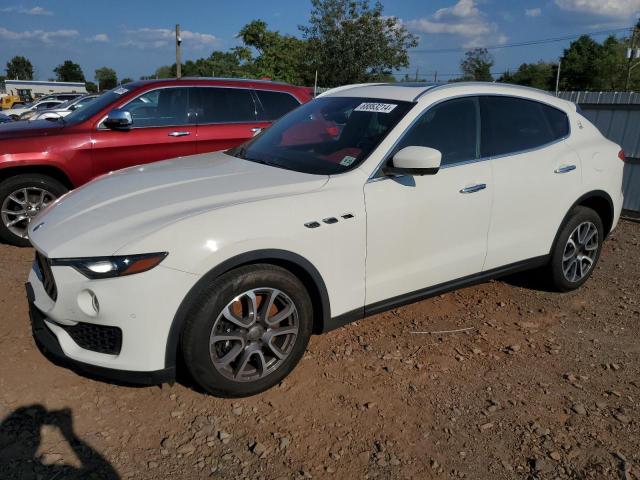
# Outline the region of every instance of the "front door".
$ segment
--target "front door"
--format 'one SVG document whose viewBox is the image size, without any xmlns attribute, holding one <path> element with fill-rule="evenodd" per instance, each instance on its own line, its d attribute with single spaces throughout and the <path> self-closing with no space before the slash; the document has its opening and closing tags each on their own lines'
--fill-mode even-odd
<svg viewBox="0 0 640 480">
<path fill-rule="evenodd" d="M 92 134 L 93 146 L 93 155 L 96 175 L 123 168 L 196 153 L 197 132 L 195 118 L 190 109 L 190 88 L 178 87 L 174 88 L 164 88 L 148 91 L 122 107 L 131 113 L 133 120 L 132 128 L 126 131 L 112 130 L 101 126 Z"/>
<path fill-rule="evenodd" d="M 366 303 L 368 308 L 379 306 L 389 299 L 400 300 L 427 288 L 481 272 L 485 260 L 493 191 L 491 165 L 486 161 L 479 161 L 479 107 L 477 98 L 465 97 L 444 102 L 428 109 L 409 130 L 401 140 L 394 152 L 408 146 L 429 146 L 442 152 L 442 166 L 436 174 L 424 176 L 380 177 L 372 179 L 364 186 L 367 218 Z"/>
</svg>

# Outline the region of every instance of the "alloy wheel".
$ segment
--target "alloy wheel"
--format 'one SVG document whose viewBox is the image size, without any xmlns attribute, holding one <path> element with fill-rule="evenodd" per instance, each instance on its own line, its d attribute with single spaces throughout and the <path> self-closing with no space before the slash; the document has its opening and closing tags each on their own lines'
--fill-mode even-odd
<svg viewBox="0 0 640 480">
<path fill-rule="evenodd" d="M 299 319 L 295 304 L 285 293 L 277 289 L 265 287 L 249 290 L 239 295 L 229 302 L 218 316 L 211 331 L 209 346 L 211 360 L 217 371 L 227 378 L 239 382 L 247 382 L 262 379 L 277 370 L 286 360 L 293 349 L 298 335 Z"/>
<path fill-rule="evenodd" d="M 562 259 L 562 267 L 565 278 L 569 281 L 574 283 L 583 279 L 591 270 L 595 262 L 599 246 L 599 237 L 597 228 L 592 222 L 586 221 L 578 225 L 573 231 L 569 237 L 565 246 Z"/>
<path fill-rule="evenodd" d="M 8 195 L 3 201 L 0 212 L 0 217 L 5 227 L 12 233 L 21 238 L 27 238 L 27 228 L 32 219 L 57 198 L 54 194 L 47 190 L 39 187 L 25 187 L 17 190 Z"/>
</svg>

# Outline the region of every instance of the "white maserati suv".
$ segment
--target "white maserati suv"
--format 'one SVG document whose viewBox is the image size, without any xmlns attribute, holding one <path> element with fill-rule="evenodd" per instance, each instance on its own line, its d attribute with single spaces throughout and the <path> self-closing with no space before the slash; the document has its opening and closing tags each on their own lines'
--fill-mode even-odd
<svg viewBox="0 0 640 480">
<path fill-rule="evenodd" d="M 280 382 L 300 361 L 310 336 L 394 307 L 519 270 L 542 267 L 557 291 L 579 288 L 595 269 L 604 240 L 620 219 L 624 153 L 580 114 L 575 105 L 541 91 L 508 85 L 471 83 L 432 86 L 417 84 L 375 84 L 339 87 L 296 109 L 244 145 L 228 151 L 175 159 L 109 173 L 59 199 L 29 225 L 29 236 L 37 252 L 27 286 L 33 332 L 40 349 L 56 362 L 95 376 L 140 383 L 173 381 L 178 363 L 205 391 L 222 396 L 243 396 L 258 393 Z"/>
</svg>

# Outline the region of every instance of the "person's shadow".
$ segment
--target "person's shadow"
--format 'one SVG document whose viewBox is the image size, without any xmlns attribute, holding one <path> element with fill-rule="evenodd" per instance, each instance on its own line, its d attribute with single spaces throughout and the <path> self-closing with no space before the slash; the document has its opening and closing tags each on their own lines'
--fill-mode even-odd
<svg viewBox="0 0 640 480">
<path fill-rule="evenodd" d="M 41 405 L 37 404 L 17 409 L 4 419 L 0 425 L 0 479 L 24 480 L 41 478 L 48 480 L 86 479 L 115 480 L 119 479 L 118 474 L 108 461 L 74 434 L 71 411 L 67 409 L 48 411 Z M 61 463 L 61 459 L 50 464 L 43 463 L 43 456 L 36 456 L 41 438 L 41 428 L 44 424 L 57 427 L 81 463 L 80 467 Z"/>
</svg>

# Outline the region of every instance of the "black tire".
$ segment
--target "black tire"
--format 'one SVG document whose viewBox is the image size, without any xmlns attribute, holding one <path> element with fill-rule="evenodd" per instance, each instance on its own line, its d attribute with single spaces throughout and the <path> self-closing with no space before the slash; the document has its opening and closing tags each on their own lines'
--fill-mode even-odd
<svg viewBox="0 0 640 480">
<path fill-rule="evenodd" d="M 184 364 L 191 376 L 200 387 L 212 395 L 223 397 L 241 397 L 253 395 L 268 389 L 282 381 L 295 367 L 304 354 L 312 331 L 313 319 L 312 305 L 308 292 L 298 278 L 283 268 L 266 264 L 259 264 L 238 268 L 219 277 L 206 288 L 191 309 L 181 336 L 181 350 Z M 213 333 L 214 325 L 219 329 L 217 322 L 223 311 L 234 299 L 246 292 L 265 288 L 276 289 L 286 295 L 297 311 L 297 335 L 289 340 L 289 355 L 273 366 L 274 370 L 262 377 L 250 380 L 238 381 L 229 377 L 229 372 L 222 373 L 218 367 L 214 366 L 212 355 L 219 355 L 213 346 L 214 354 L 210 353 L 210 339 Z M 243 353 L 241 353 L 226 368 L 237 369 Z M 246 351 L 250 340 L 244 340 L 238 343 L 240 351 Z M 259 364 L 254 355 L 250 361 Z M 252 339 L 254 345 L 263 341 Z M 230 349 L 229 342 L 221 347 Z M 260 371 L 256 365 L 255 372 Z"/>
<path fill-rule="evenodd" d="M 53 197 L 57 198 L 67 192 L 67 188 L 57 180 L 49 176 L 38 174 L 23 174 L 10 177 L 0 183 L 0 208 L 4 205 L 8 196 L 15 192 L 25 188 L 35 188 L 45 190 L 50 193 Z M 20 236 L 13 232 L 6 224 L 6 220 L 14 220 L 16 216 L 7 216 L 4 212 L 0 216 L 0 240 L 9 244 L 21 247 L 27 247 L 31 245 L 28 239 Z"/>
<path fill-rule="evenodd" d="M 574 290 L 578 288 L 586 282 L 593 272 L 599 259 L 605 234 L 602 220 L 596 212 L 588 207 L 578 206 L 572 210 L 559 232 L 552 250 L 550 262 L 548 266 L 548 274 L 552 288 L 562 292 L 566 292 Z M 580 225 L 584 225 L 586 222 L 594 225 L 597 231 L 597 246 L 593 251 L 592 264 L 579 279 L 570 279 L 565 273 L 563 265 L 565 252 L 565 248 L 571 249 L 568 246 L 569 239 L 572 234 Z"/>
</svg>

